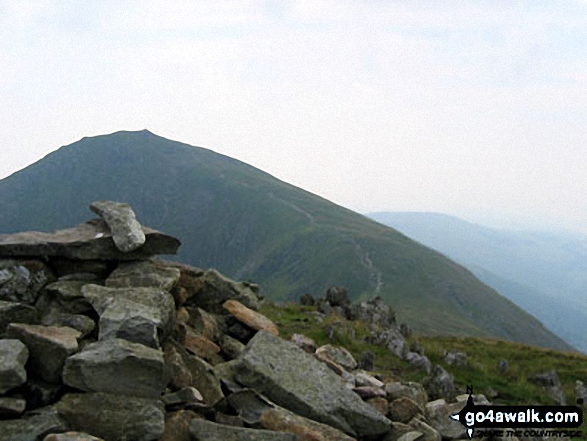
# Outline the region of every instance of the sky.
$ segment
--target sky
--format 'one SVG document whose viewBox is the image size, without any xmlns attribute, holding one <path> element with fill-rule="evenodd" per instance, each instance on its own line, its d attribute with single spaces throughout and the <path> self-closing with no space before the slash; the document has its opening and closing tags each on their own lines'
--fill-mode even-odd
<svg viewBox="0 0 587 441">
<path fill-rule="evenodd" d="M 275 176 L 356 211 L 436 211 L 492 226 L 561 228 L 587 232 L 587 0 L 478 1 L 318 1 L 154 1 L 0 0 L 0 179 L 81 138 L 126 130 L 149 130 L 164 137 L 207 148 L 251 164 Z"/>
</svg>

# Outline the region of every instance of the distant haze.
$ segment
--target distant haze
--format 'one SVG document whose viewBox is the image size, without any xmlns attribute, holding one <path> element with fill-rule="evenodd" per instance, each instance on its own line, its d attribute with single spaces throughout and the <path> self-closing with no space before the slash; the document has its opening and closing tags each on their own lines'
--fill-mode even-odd
<svg viewBox="0 0 587 441">
<path fill-rule="evenodd" d="M 164 1 L 37 2 L 7 0 L 0 2 L 0 178 L 5 177 L 60 147 L 86 136 L 146 128 L 159 135 L 208 148 L 247 162 L 280 178 L 356 211 L 437 211 L 493 226 L 566 228 L 587 232 L 587 25 L 587 1 L 417 1 L 371 2 L 347 1 Z"/>
</svg>

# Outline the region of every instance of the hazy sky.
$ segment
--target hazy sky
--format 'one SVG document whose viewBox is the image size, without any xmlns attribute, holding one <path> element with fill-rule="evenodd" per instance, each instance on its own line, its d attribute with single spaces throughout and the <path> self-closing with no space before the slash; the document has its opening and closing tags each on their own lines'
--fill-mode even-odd
<svg viewBox="0 0 587 441">
<path fill-rule="evenodd" d="M 423 1 L 215 1 L 48 1 L 0 0 L 0 177 L 5 177 L 60 147 L 86 136 L 146 128 L 162 136 L 213 149 L 253 165 L 287 181 L 359 212 L 383 210 L 439 211 L 490 224 L 516 222 L 587 230 L 587 0 L 578 1 Z"/>
</svg>

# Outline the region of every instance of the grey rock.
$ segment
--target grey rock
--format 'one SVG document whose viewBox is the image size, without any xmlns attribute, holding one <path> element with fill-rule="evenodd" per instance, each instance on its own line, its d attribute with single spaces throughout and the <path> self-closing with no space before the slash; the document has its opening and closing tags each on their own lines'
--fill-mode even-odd
<svg viewBox="0 0 587 441">
<path fill-rule="evenodd" d="M 418 340 L 415 340 L 410 344 L 409 349 L 410 352 L 414 352 L 420 355 L 424 355 L 424 351 L 421 345 Z"/>
<path fill-rule="evenodd" d="M 412 382 L 395 382 L 391 383 L 386 383 L 385 388 L 388 401 L 392 401 L 403 396 L 409 398 L 423 408 L 428 401 L 428 396 L 424 387 L 420 383 Z"/>
<path fill-rule="evenodd" d="M 507 373 L 509 369 L 509 364 L 507 360 L 503 359 L 499 361 L 498 366 L 499 371 L 503 374 Z"/>
<path fill-rule="evenodd" d="M 447 372 L 442 366 L 436 365 L 433 371 L 431 378 L 424 384 L 430 400 L 435 400 L 443 398 L 447 401 L 454 401 L 456 394 L 456 389 L 454 383 L 454 377 Z"/>
<path fill-rule="evenodd" d="M 314 306 L 315 304 L 315 300 L 313 296 L 311 294 L 307 293 L 300 297 L 300 304 L 306 306 Z"/>
<path fill-rule="evenodd" d="M 416 417 L 410 421 L 409 426 L 415 430 L 420 432 L 424 435 L 420 438 L 418 438 L 418 441 L 441 441 L 442 437 L 438 431 L 432 427 L 427 423 L 420 418 Z"/>
<path fill-rule="evenodd" d="M 370 375 L 363 371 L 359 371 L 354 373 L 355 379 L 355 383 L 357 387 L 367 386 L 369 387 L 384 388 L 384 383 L 371 375 Z"/>
<path fill-rule="evenodd" d="M 405 323 L 401 323 L 399 327 L 399 330 L 402 335 L 406 338 L 408 338 L 412 335 L 412 331 L 409 325 Z"/>
<path fill-rule="evenodd" d="M 528 376 L 527 378 L 529 382 L 544 387 L 548 394 L 557 404 L 562 405 L 566 405 L 566 400 L 562 386 L 559 378 L 557 374 L 553 369 L 549 371 L 545 372 Z"/>
<path fill-rule="evenodd" d="M 23 413 L 27 404 L 24 399 L 8 397 L 0 397 L 0 419 L 11 419 L 20 417 Z"/>
<path fill-rule="evenodd" d="M 36 308 L 28 304 L 0 300 L 0 337 L 4 336 L 7 328 L 10 323 L 18 323 L 37 324 L 39 321 L 39 314 Z"/>
<path fill-rule="evenodd" d="M 356 304 L 351 307 L 353 318 L 363 321 L 372 325 L 377 328 L 386 329 L 395 326 L 396 323 L 394 311 L 379 297 Z"/>
<path fill-rule="evenodd" d="M 172 296 L 168 292 L 155 288 L 110 288 L 89 284 L 82 288 L 83 295 L 90 301 L 100 317 L 99 326 L 99 339 L 121 338 L 155 348 L 169 335 L 175 322 L 175 304 Z"/>
<path fill-rule="evenodd" d="M 361 386 L 359 387 L 354 387 L 352 390 L 364 400 L 375 398 L 382 398 L 386 397 L 386 393 L 384 389 L 378 387 L 368 386 Z"/>
<path fill-rule="evenodd" d="M 0 441 L 35 441 L 42 440 L 46 435 L 57 432 L 63 432 L 68 429 L 53 407 L 49 407 L 31 412 L 29 412 L 19 419 L 4 420 L 0 420 Z"/>
<path fill-rule="evenodd" d="M 203 398 L 200 392 L 195 388 L 191 387 L 187 387 L 174 392 L 167 393 L 163 395 L 161 399 L 165 406 L 175 406 L 190 403 L 198 402 L 202 402 Z"/>
<path fill-rule="evenodd" d="M 137 287 L 144 287 L 157 288 L 162 290 L 169 291 L 178 283 L 180 276 L 180 270 L 172 267 L 167 267 L 152 261 L 139 261 L 135 262 L 121 262 L 116 270 L 112 272 L 106 280 L 106 286 L 114 288 Z"/>
<path fill-rule="evenodd" d="M 444 360 L 448 365 L 461 366 L 466 366 L 467 364 L 467 354 L 464 352 L 446 352 L 444 356 Z"/>
<path fill-rule="evenodd" d="M 395 422 L 408 423 L 415 415 L 423 413 L 423 411 L 419 405 L 409 398 L 405 397 L 401 397 L 396 399 L 389 403 L 388 410 L 388 414 L 391 420 Z"/>
<path fill-rule="evenodd" d="M 587 388 L 582 381 L 576 380 L 574 389 L 575 395 L 575 399 L 576 403 L 583 411 L 587 411 Z"/>
<path fill-rule="evenodd" d="M 326 366 L 290 342 L 285 341 L 265 331 L 259 331 L 248 344 L 235 367 L 235 379 L 243 385 L 255 389 L 277 404 L 297 414 L 334 427 L 352 436 L 374 436 L 381 435 L 389 431 L 391 422 L 365 403 L 355 394 L 345 387 L 344 382 Z"/>
<path fill-rule="evenodd" d="M 406 340 L 396 327 L 392 327 L 384 329 L 372 331 L 368 339 L 370 343 L 386 347 L 389 351 L 400 359 L 404 359 L 408 352 L 408 346 Z"/>
<path fill-rule="evenodd" d="M 212 269 L 205 272 L 200 278 L 199 283 L 188 287 L 189 297 L 186 302 L 186 306 L 190 306 L 194 305 L 203 309 L 211 313 L 220 314 L 226 313 L 223 307 L 224 302 L 228 300 L 236 300 L 247 307 L 256 311 L 259 310 L 260 304 L 257 294 L 251 289 L 250 285 L 244 282 L 236 282 L 224 276 L 215 270 Z"/>
<path fill-rule="evenodd" d="M 56 278 L 47 265 L 43 262 L 39 260 L 25 259 L 0 259 L 0 300 L 29 304 L 33 304 L 37 299 L 42 287 Z M 0 235 L 0 244 L 4 236 Z M 0 256 L 2 254 L 0 245 Z"/>
<path fill-rule="evenodd" d="M 137 220 L 134 212 L 129 204 L 110 201 L 97 201 L 90 204 L 90 209 L 101 217 L 106 222 L 112 233 L 112 237 L 117 248 L 121 251 L 126 253 L 138 249 L 145 243 L 146 239 L 145 235 L 140 224 Z"/>
<path fill-rule="evenodd" d="M 234 359 L 238 357 L 242 353 L 245 348 L 244 344 L 234 338 L 233 338 L 228 335 L 224 335 L 221 339 L 219 343 L 221 349 L 223 353 L 227 355 L 230 359 Z"/>
<path fill-rule="evenodd" d="M 347 294 L 347 290 L 343 287 L 337 286 L 331 286 L 326 293 L 326 299 L 332 307 L 344 307 L 349 305 L 350 301 Z"/>
<path fill-rule="evenodd" d="M 54 312 L 42 318 L 41 323 L 46 326 L 68 327 L 76 330 L 80 332 L 80 338 L 83 338 L 90 334 L 95 328 L 96 324 L 92 319 L 85 315 Z"/>
<path fill-rule="evenodd" d="M 465 438 L 466 436 L 465 427 L 459 422 L 450 419 L 450 415 L 460 412 L 467 402 L 459 402 L 447 404 L 443 398 L 427 403 L 425 410 L 425 415 L 429 424 L 444 438 L 452 439 Z"/>
<path fill-rule="evenodd" d="M 374 356 L 372 352 L 368 351 L 364 352 L 363 352 L 359 358 L 358 363 L 358 368 L 368 371 L 373 371 L 374 367 Z"/>
<path fill-rule="evenodd" d="M 60 312 L 64 312 L 73 314 L 86 313 L 92 310 L 91 302 L 82 295 L 82 288 L 89 282 L 83 281 L 63 281 L 61 280 L 50 284 L 45 287 L 37 303 L 37 308 L 45 312 L 55 311 Z"/>
<path fill-rule="evenodd" d="M 23 385 L 19 391 L 27 401 L 27 409 L 36 409 L 48 406 L 56 403 L 63 394 L 66 388 L 63 384 L 56 384 L 48 383 L 36 378 L 29 378 L 24 386 Z"/>
<path fill-rule="evenodd" d="M 12 323 L 7 330 L 7 337 L 17 339 L 26 345 L 29 351 L 29 359 L 28 363 L 29 372 L 50 383 L 57 383 L 61 382 L 61 376 L 65 359 L 69 356 L 78 351 L 78 343 L 77 339 L 81 336 L 80 332 L 74 329 L 66 327 L 45 326 L 41 325 L 18 324 Z"/>
<path fill-rule="evenodd" d="M 138 249 L 127 253 L 120 251 L 115 245 L 109 228 L 103 220 L 95 219 L 71 228 L 57 231 L 52 233 L 30 232 L 23 232 L 10 235 L 0 235 L 0 256 L 15 257 L 23 257 L 57 256 L 75 260 L 144 260 L 158 254 L 175 254 L 180 245 L 180 240 L 151 229 L 143 227 L 146 238 L 145 244 Z"/>
<path fill-rule="evenodd" d="M 353 439 L 336 429 L 326 425 L 295 414 L 275 404 L 251 389 L 243 389 L 232 394 L 227 397 L 230 406 L 236 410 L 241 421 L 244 421 L 247 425 L 255 427 L 261 427 L 269 430 L 286 432 L 298 435 L 300 440 L 333 441 L 352 441 Z"/>
<path fill-rule="evenodd" d="M 347 370 L 353 370 L 357 368 L 357 363 L 353 356 L 346 348 L 338 346 L 334 346 L 329 344 L 320 347 L 316 349 L 315 353 L 332 361 L 336 363 L 342 367 Z"/>
<path fill-rule="evenodd" d="M 425 355 L 421 355 L 415 352 L 408 352 L 405 358 L 408 363 L 412 366 L 418 369 L 423 371 L 427 374 L 430 374 L 432 370 L 432 365 L 429 359 Z"/>
<path fill-rule="evenodd" d="M 165 368 L 162 352 L 139 344 L 119 339 L 111 339 L 90 344 L 81 352 L 70 357 L 66 360 L 63 372 L 63 382 L 68 385 L 84 391 L 91 391 L 121 394 L 128 396 L 151 398 L 160 397 L 165 388 L 168 378 L 168 374 Z"/>
<path fill-rule="evenodd" d="M 46 436 L 42 441 L 105 441 L 101 438 L 98 438 L 93 436 L 86 433 L 78 432 L 65 432 L 67 433 L 55 434 L 51 434 Z"/>
<path fill-rule="evenodd" d="M 160 400 L 141 398 L 123 395 L 118 395 L 96 392 L 94 393 L 72 394 L 65 395 L 56 406 L 60 416 L 66 421 L 69 428 L 89 433 L 108 441 L 153 441 L 159 439 L 164 434 L 164 406 Z"/>
<path fill-rule="evenodd" d="M 190 422 L 189 431 L 193 441 L 286 441 L 299 441 L 296 435 L 287 433 L 228 426 L 198 419 L 195 419 Z"/>
</svg>

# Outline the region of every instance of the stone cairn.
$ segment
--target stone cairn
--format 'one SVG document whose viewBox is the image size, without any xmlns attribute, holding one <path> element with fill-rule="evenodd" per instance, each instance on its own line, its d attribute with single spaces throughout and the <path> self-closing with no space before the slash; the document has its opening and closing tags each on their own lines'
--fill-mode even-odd
<svg viewBox="0 0 587 441">
<path fill-rule="evenodd" d="M 432 441 L 465 437 L 463 427 L 447 417 L 464 406 L 467 396 L 455 397 L 451 376 L 438 366 L 431 375 L 431 384 L 439 383 L 432 397 L 421 384 L 398 381 L 384 383 L 373 371 L 373 357 L 366 353 L 358 363 L 345 348 L 327 345 L 318 348 L 311 339 L 296 333 L 289 342 L 280 338 L 277 326 L 258 312 L 262 299 L 255 284 L 230 280 L 219 273 L 159 259 L 154 256 L 176 254 L 180 240 L 140 225 L 129 205 L 101 200 L 90 207 L 100 217 L 72 228 L 51 233 L 29 232 L 0 236 L 0 440 L 21 441 L 162 441 L 233 440 L 326 441 L 331 440 Z M 419 351 L 408 349 L 389 309 L 378 299 L 349 309 L 352 316 L 383 325 L 374 330 L 373 338 L 382 342 L 402 358 L 416 360 Z M 325 308 L 349 308 L 344 295 L 332 290 Z M 483 396 L 477 396 L 478 403 L 486 402 Z"/>
</svg>

